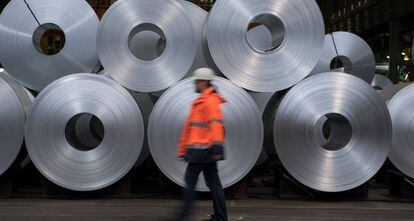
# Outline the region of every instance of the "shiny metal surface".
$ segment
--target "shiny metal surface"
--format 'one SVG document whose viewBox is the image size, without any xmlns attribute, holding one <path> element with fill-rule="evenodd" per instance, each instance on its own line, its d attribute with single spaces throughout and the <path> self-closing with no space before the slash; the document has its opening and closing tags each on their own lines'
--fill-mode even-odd
<svg viewBox="0 0 414 221">
<path fill-rule="evenodd" d="M 261 93 L 248 91 L 249 94 L 255 102 L 258 107 L 261 114 L 263 115 L 265 111 L 266 107 L 271 99 L 274 95 L 276 93 Z"/>
<path fill-rule="evenodd" d="M 248 0 L 244 1 L 234 0 L 218 0 L 214 5 L 207 19 L 204 34 L 205 51 L 210 53 L 210 57 L 225 76 L 238 85 L 252 91 L 263 92 L 274 92 L 288 88 L 298 83 L 309 74 L 317 62 L 323 48 L 325 31 L 323 18 L 317 3 L 313 0 Z M 256 18 L 261 18 L 260 22 L 268 27 L 272 32 L 276 45 L 281 44 L 279 48 L 265 52 L 255 49 L 248 44 L 246 35 L 249 25 Z M 286 34 L 282 42 L 278 36 L 282 31 Z M 272 22 L 268 17 L 274 18 L 278 22 Z"/>
<path fill-rule="evenodd" d="M 251 43 L 254 48 L 264 51 L 271 47 L 272 43 L 272 34 L 264 25 L 260 25 L 248 30 L 246 37 L 247 37 L 247 41 Z"/>
<path fill-rule="evenodd" d="M 411 84 L 402 89 L 396 94 L 395 94 L 391 100 L 388 104 L 388 109 L 389 109 L 393 125 L 393 138 L 392 147 L 389 156 L 389 158 L 394 165 L 403 173 L 413 178 L 414 178 L 414 164 L 413 160 L 414 154 L 414 149 L 413 145 L 414 139 L 412 135 L 414 129 L 413 125 L 414 119 L 414 102 L 413 98 L 414 92 L 414 85 Z"/>
<path fill-rule="evenodd" d="M 130 90 L 142 92 L 155 92 L 163 90 L 169 87 L 184 77 L 190 69 L 193 63 L 197 49 L 196 38 L 190 21 L 183 6 L 176 1 L 154 0 L 150 1 L 144 0 L 120 0 L 112 5 L 101 20 L 98 36 L 98 52 L 100 60 L 104 68 L 110 73 L 112 78 Z M 140 60 L 132 54 L 128 46 L 129 39 L 137 33 L 146 30 L 150 30 L 156 32 L 161 36 L 165 36 L 166 42 L 165 50 L 159 57 L 154 60 L 148 61 Z"/>
<path fill-rule="evenodd" d="M 253 99 L 257 105 L 261 114 L 262 118 L 263 118 L 265 111 L 266 107 L 270 101 L 274 93 L 264 93 L 252 92 L 248 92 Z M 263 145 L 261 153 L 257 162 L 257 165 L 264 163 L 268 158 L 268 156 L 265 150 L 265 148 Z M 265 121 L 264 124 L 266 123 Z"/>
<path fill-rule="evenodd" d="M 150 152 L 148 142 L 148 136 L 147 138 L 148 130 L 148 122 L 152 111 L 154 107 L 154 104 L 150 96 L 150 95 L 142 93 L 131 91 L 129 91 L 138 105 L 141 111 L 143 120 L 144 121 L 145 135 L 144 143 L 142 146 L 142 150 L 140 155 L 136 163 L 136 165 L 140 165 L 150 156 Z"/>
<path fill-rule="evenodd" d="M 142 149 L 139 157 L 136 163 L 137 166 L 142 164 L 150 155 L 150 153 L 147 136 L 147 131 L 149 118 L 154 106 L 154 102 L 152 100 L 150 95 L 148 94 L 128 90 L 128 91 L 132 96 L 138 105 L 141 111 L 144 123 L 145 132 L 145 136 L 144 143 L 142 146 Z M 111 78 L 110 74 L 109 74 L 104 70 L 97 74 L 110 78 Z"/>
<path fill-rule="evenodd" d="M 99 20 L 96 14 L 86 1 L 82 0 L 26 0 L 41 24 L 52 23 L 59 26 L 65 34 L 66 42 L 62 50 L 57 54 L 48 56 L 39 52 L 34 45 L 33 38 L 35 31 L 39 26 L 25 4 L 23 0 L 16 0 L 9 3 L 0 15 L 0 61 L 10 75 L 21 84 L 33 90 L 39 91 L 53 81 L 59 78 L 70 74 L 82 72 L 90 72 L 94 69 L 98 62 L 98 58 L 96 46 L 96 38 Z"/>
<path fill-rule="evenodd" d="M 131 95 L 123 88 L 115 82 L 105 77 L 92 74 L 74 74 L 60 79 L 47 86 L 36 98 L 26 124 L 26 143 L 30 157 L 39 171 L 51 181 L 60 186 L 74 191 L 87 191 L 98 190 L 113 184 L 124 176 L 135 164 L 140 154 L 142 145 L 144 141 L 144 124 L 139 107 Z M 95 148 L 88 150 L 79 150 L 69 142 L 65 130 L 70 119 L 82 113 L 88 113 L 94 115 L 102 122 L 104 129 L 103 141 Z"/>
<path fill-rule="evenodd" d="M 381 91 L 380 94 L 384 100 L 387 105 L 388 105 L 389 101 L 393 98 L 393 96 L 403 89 L 411 84 L 412 83 L 402 83 L 398 84 L 395 84 L 391 86 L 386 88 L 386 89 Z"/>
<path fill-rule="evenodd" d="M 245 91 L 223 78 L 218 78 L 212 82 L 219 92 L 227 102 L 222 106 L 225 119 L 226 135 L 226 141 L 225 150 L 226 160 L 219 163 L 219 173 L 222 183 L 225 188 L 230 186 L 236 183 L 246 176 L 251 169 L 256 163 L 260 153 L 263 139 L 263 126 L 259 110 L 253 100 Z M 157 165 L 166 176 L 178 185 L 184 186 L 184 175 L 186 166 L 185 162 L 181 161 L 177 158 L 178 142 L 192 103 L 200 94 L 195 93 L 194 78 L 189 78 L 180 82 L 165 92 L 157 102 L 151 115 L 149 123 L 149 132 L 148 136 L 151 153 Z M 209 191 L 202 176 L 200 176 L 197 188 L 200 191 Z"/>
<path fill-rule="evenodd" d="M 0 175 L 4 173 L 12 164 L 14 162 L 20 151 L 23 143 L 24 135 L 24 128 L 25 114 L 24 109 L 22 105 L 18 96 L 12 87 L 0 76 L 0 97 L 1 101 L 0 110 L 0 141 L 1 145 L 0 150 Z"/>
<path fill-rule="evenodd" d="M 291 89 L 280 103 L 274 123 L 274 137 L 277 153 L 281 161 L 290 174 L 303 184 L 316 190 L 327 192 L 337 192 L 349 190 L 362 185 L 376 174 L 383 164 L 387 157 L 391 143 L 392 133 L 392 127 L 390 117 L 386 106 L 380 95 L 369 85 L 360 79 L 348 74 L 330 72 L 316 75 L 305 80 Z M 330 135 L 327 139 L 325 145 L 320 143 L 320 134 L 324 132 L 321 128 L 321 121 L 326 121 L 326 117 L 330 122 Z"/>
<path fill-rule="evenodd" d="M 26 120 L 28 113 L 30 110 L 32 106 L 32 104 L 34 100 L 35 99 L 33 95 L 29 90 L 22 86 L 17 82 L 9 76 L 9 75 L 6 71 L 1 73 L 0 74 L 0 78 L 1 78 L 8 83 L 7 84 L 11 87 L 18 97 L 23 109 L 24 116 L 24 120 Z M 26 154 L 25 158 L 19 162 L 20 168 L 24 167 L 31 162 L 30 157 Z M 24 128 L 24 124 L 23 122 L 23 126 Z"/>
<path fill-rule="evenodd" d="M 191 20 L 193 30 L 195 34 L 196 40 L 197 49 L 196 56 L 195 58 L 192 66 L 188 72 L 186 76 L 187 77 L 191 77 L 193 72 L 197 69 L 200 68 L 204 67 L 208 67 L 208 62 L 207 64 L 205 57 L 204 59 L 204 55 L 202 43 L 203 29 L 205 21 L 207 17 L 208 12 L 196 5 L 188 1 L 184 0 L 178 0 L 178 2 L 182 4 L 189 20 L 190 22 Z"/>
<path fill-rule="evenodd" d="M 393 82 L 388 78 L 382 75 L 376 74 L 374 77 L 373 82 L 372 80 L 371 86 L 378 91 L 380 91 L 384 90 L 393 85 Z"/>
<path fill-rule="evenodd" d="M 360 37 L 352 33 L 346 32 L 334 32 L 325 36 L 325 46 L 321 58 L 309 76 L 330 71 L 332 60 L 338 57 L 342 62 L 344 66 L 344 72 L 353 75 L 362 79 L 368 83 L 371 83 L 375 74 L 376 66 L 375 57 L 369 45 Z"/>
<path fill-rule="evenodd" d="M 0 78 L 1 78 L 8 83 L 7 84 L 11 87 L 18 97 L 23 109 L 24 115 L 24 119 L 26 119 L 26 116 L 30 110 L 33 102 L 34 101 L 34 97 L 32 93 L 18 83 L 18 82 L 11 78 L 7 72 L 2 72 L 4 73 L 0 73 Z"/>
</svg>

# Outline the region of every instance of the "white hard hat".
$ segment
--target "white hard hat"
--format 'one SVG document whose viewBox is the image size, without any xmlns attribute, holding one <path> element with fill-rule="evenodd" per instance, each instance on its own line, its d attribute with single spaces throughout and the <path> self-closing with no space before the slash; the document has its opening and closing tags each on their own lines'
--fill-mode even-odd
<svg viewBox="0 0 414 221">
<path fill-rule="evenodd" d="M 215 79 L 216 75 L 215 71 L 209 68 L 199 68 L 193 72 L 193 77 L 197 80 L 206 80 L 210 81 Z"/>
</svg>

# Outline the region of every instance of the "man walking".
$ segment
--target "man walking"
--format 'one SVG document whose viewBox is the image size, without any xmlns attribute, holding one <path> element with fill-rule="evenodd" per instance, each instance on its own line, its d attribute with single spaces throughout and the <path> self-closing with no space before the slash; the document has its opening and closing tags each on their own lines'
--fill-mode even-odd
<svg viewBox="0 0 414 221">
<path fill-rule="evenodd" d="M 188 162 L 187 169 L 185 175 L 186 188 L 184 191 L 184 204 L 179 219 L 181 221 L 186 220 L 189 214 L 196 195 L 195 189 L 199 175 L 203 172 L 206 183 L 211 192 L 213 201 L 214 213 L 208 220 L 217 221 L 227 221 L 227 212 L 224 193 L 218 173 L 217 162 L 224 159 L 224 153 L 225 131 L 223 120 L 224 120 L 220 105 L 226 102 L 217 92 L 211 82 L 216 76 L 215 72 L 208 68 L 201 68 L 194 72 L 196 92 L 201 94 L 192 104 L 190 115 L 186 123 L 180 140 L 178 156 Z"/>
</svg>

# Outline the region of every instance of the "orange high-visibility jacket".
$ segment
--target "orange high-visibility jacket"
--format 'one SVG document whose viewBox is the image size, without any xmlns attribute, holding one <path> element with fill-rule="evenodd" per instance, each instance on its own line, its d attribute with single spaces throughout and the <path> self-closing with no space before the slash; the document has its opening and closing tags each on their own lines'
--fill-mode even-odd
<svg viewBox="0 0 414 221">
<path fill-rule="evenodd" d="M 212 154 L 223 154 L 222 146 L 224 146 L 225 138 L 225 130 L 223 122 L 224 118 L 221 109 L 220 105 L 226 102 L 218 93 L 217 94 L 213 86 L 205 91 L 202 95 L 193 102 L 190 114 L 187 120 L 180 139 L 178 156 L 184 158 L 188 157 L 193 158 L 207 157 Z M 212 149 L 213 145 L 215 147 L 219 146 L 222 150 Z M 200 155 L 198 156 L 188 156 L 190 155 Z"/>
</svg>

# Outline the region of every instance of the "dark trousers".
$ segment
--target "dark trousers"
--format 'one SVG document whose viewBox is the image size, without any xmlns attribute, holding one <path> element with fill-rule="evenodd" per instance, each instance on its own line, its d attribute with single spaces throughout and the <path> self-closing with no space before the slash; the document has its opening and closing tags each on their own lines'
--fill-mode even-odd
<svg viewBox="0 0 414 221">
<path fill-rule="evenodd" d="M 190 163 L 188 164 L 185 176 L 185 180 L 187 187 L 183 192 L 185 202 L 180 215 L 179 221 L 185 221 L 190 213 L 191 208 L 196 196 L 195 188 L 197 183 L 198 178 L 201 172 L 203 172 L 206 183 L 210 190 L 212 195 L 214 211 L 214 221 L 227 221 L 227 212 L 224 192 L 221 183 L 220 179 L 218 175 L 217 164 L 216 162 L 212 163 Z"/>
</svg>

